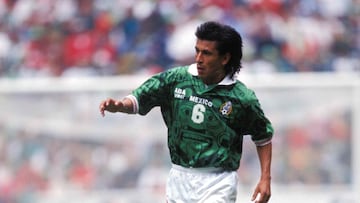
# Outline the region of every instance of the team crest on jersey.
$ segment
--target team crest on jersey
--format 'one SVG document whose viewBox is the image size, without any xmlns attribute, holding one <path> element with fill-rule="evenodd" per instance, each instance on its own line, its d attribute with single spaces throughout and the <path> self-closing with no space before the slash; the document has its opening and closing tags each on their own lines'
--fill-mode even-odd
<svg viewBox="0 0 360 203">
<path fill-rule="evenodd" d="M 220 111 L 222 115 L 227 116 L 232 112 L 232 105 L 231 101 L 228 101 L 224 103 L 220 106 L 220 110 L 218 111 Z"/>
</svg>

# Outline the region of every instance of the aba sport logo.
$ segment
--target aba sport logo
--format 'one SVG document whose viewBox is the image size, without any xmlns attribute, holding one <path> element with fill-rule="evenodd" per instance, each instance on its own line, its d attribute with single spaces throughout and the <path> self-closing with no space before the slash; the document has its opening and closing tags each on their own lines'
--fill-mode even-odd
<svg viewBox="0 0 360 203">
<path fill-rule="evenodd" d="M 174 96 L 175 98 L 184 99 L 186 95 L 186 93 L 185 89 L 177 88 L 175 88 L 174 92 Z"/>
<path fill-rule="evenodd" d="M 219 112 L 220 111 L 222 115 L 226 116 L 230 115 L 230 114 L 232 111 L 232 103 L 229 101 L 228 101 L 224 103 L 220 106 Z"/>
</svg>

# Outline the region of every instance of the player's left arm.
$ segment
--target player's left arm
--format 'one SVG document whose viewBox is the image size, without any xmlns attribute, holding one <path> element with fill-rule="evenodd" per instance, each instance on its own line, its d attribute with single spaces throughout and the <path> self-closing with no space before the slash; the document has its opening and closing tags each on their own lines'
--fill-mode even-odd
<svg viewBox="0 0 360 203">
<path fill-rule="evenodd" d="M 252 201 L 256 200 L 255 203 L 266 203 L 270 199 L 271 193 L 271 168 L 272 148 L 272 144 L 271 142 L 265 145 L 257 146 L 257 153 L 259 158 L 261 170 L 261 176 L 252 196 Z"/>
<path fill-rule="evenodd" d="M 248 125 L 248 129 L 247 133 L 251 135 L 254 142 L 257 148 L 257 152 L 260 163 L 261 173 L 260 179 L 256 187 L 252 196 L 252 200 L 256 203 L 267 203 L 271 195 L 271 169 L 272 147 L 272 139 L 274 132 L 273 126 L 269 120 L 265 115 L 262 109 L 258 99 L 253 91 L 249 91 L 248 97 L 249 96 L 247 112 Z"/>
</svg>

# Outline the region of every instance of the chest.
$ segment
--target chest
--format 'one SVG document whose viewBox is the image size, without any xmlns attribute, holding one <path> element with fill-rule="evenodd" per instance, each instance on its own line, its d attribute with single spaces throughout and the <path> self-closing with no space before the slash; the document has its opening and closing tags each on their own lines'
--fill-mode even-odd
<svg viewBox="0 0 360 203">
<path fill-rule="evenodd" d="M 172 100 L 172 104 L 173 114 L 177 120 L 185 122 L 185 120 L 191 120 L 195 124 L 212 124 L 216 125 L 220 122 L 225 122 L 229 124 L 236 122 L 243 113 L 243 109 L 241 103 L 240 98 L 234 93 L 232 88 L 209 87 L 197 88 L 199 87 L 188 85 L 183 85 L 179 84 L 172 89 L 169 100 Z"/>
</svg>

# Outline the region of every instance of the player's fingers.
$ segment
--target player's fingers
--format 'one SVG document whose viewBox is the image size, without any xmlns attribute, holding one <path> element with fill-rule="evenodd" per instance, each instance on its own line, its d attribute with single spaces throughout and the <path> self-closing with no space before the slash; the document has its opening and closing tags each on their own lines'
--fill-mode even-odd
<svg viewBox="0 0 360 203">
<path fill-rule="evenodd" d="M 257 199 L 256 203 L 265 203 L 266 201 L 264 199 L 264 195 L 263 194 L 259 194 L 259 198 Z"/>
<path fill-rule="evenodd" d="M 115 106 L 119 106 L 118 107 L 123 105 L 121 101 L 116 101 L 115 104 Z"/>
<path fill-rule="evenodd" d="M 115 103 L 114 102 L 112 99 L 108 98 L 108 99 L 102 102 L 102 105 L 104 110 L 109 106 Z"/>
<path fill-rule="evenodd" d="M 99 106 L 99 109 L 103 117 L 105 115 L 105 111 L 110 104 L 111 104 L 112 100 L 110 99 L 111 98 L 107 99 L 101 102 Z"/>
<path fill-rule="evenodd" d="M 103 101 L 102 101 L 99 106 L 100 111 L 101 110 L 105 110 L 105 108 L 109 105 L 109 101 L 107 100 Z"/>
<path fill-rule="evenodd" d="M 265 193 L 260 193 L 258 200 L 257 199 L 256 203 L 265 203 L 269 201 L 270 197 L 271 196 Z"/>
<path fill-rule="evenodd" d="M 258 194 L 257 190 L 255 190 L 252 196 L 251 201 L 254 201 L 258 195 Z"/>
<path fill-rule="evenodd" d="M 105 109 L 104 102 L 101 102 L 99 106 L 99 110 L 102 116 L 106 115 L 104 113 Z"/>
</svg>

